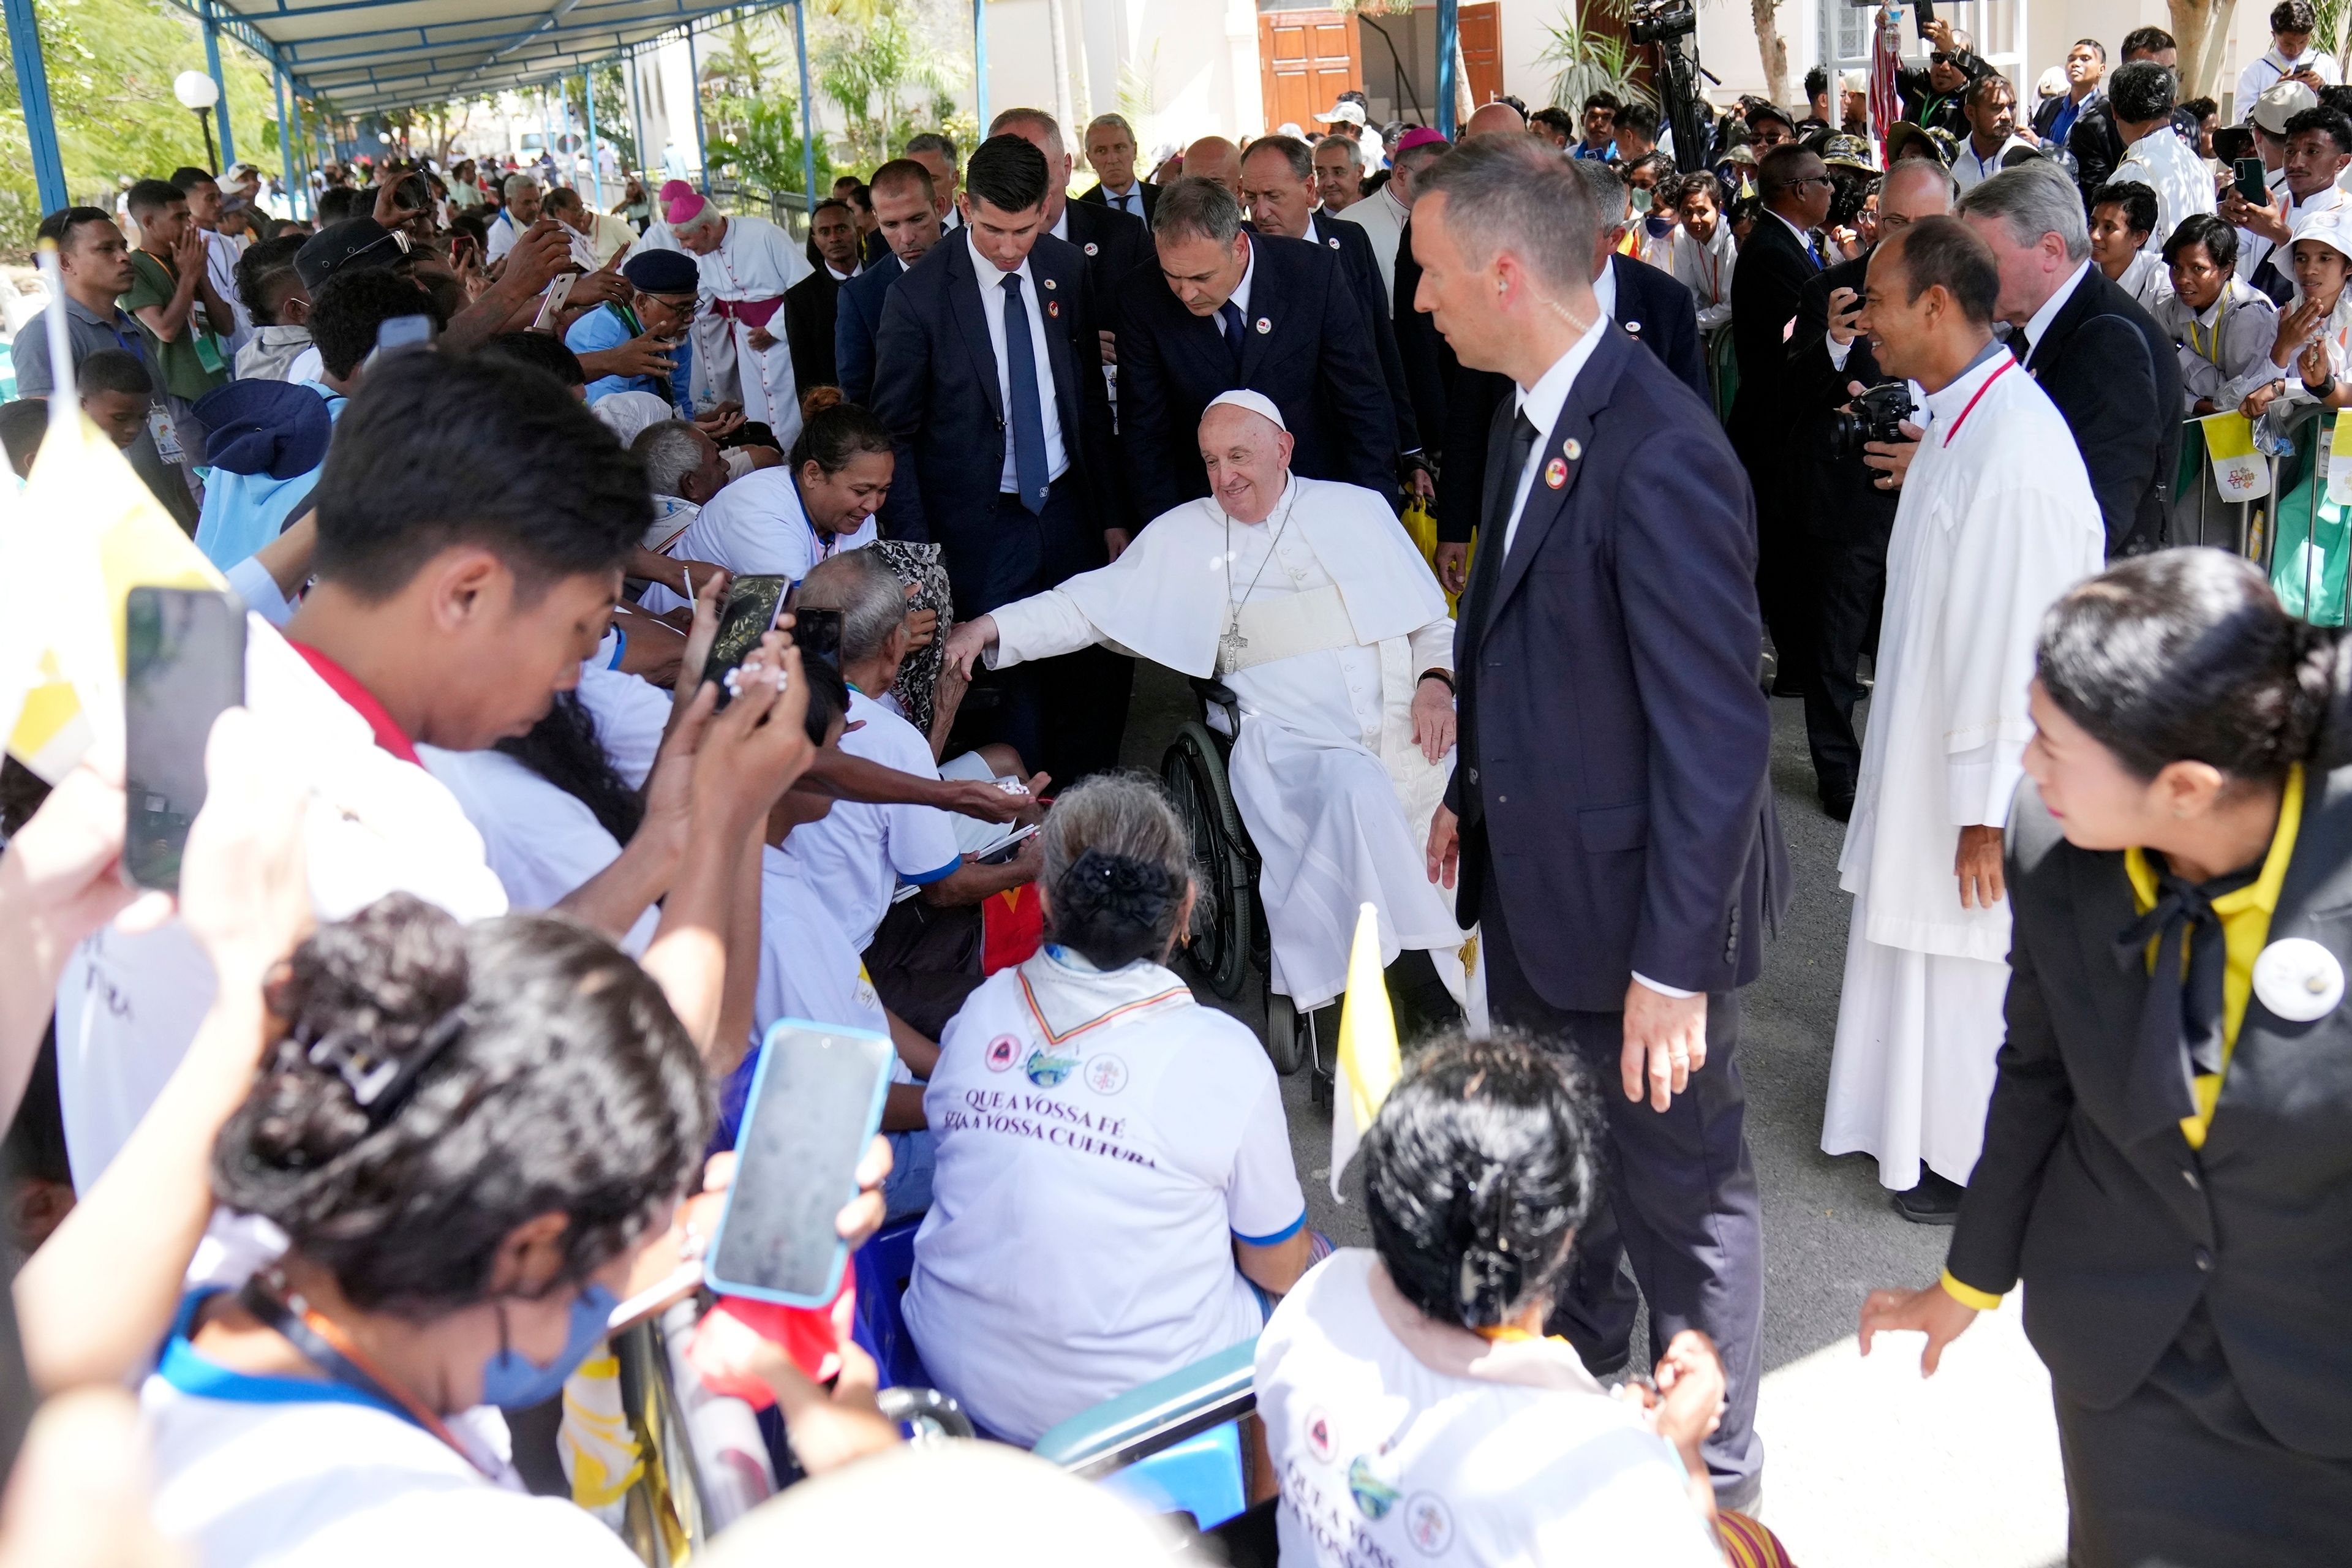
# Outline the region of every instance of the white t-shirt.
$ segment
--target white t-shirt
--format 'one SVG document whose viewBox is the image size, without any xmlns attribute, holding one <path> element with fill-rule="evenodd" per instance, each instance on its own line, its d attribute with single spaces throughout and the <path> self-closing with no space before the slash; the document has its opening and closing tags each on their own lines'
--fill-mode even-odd
<svg viewBox="0 0 2352 1568">
<path fill-rule="evenodd" d="M 1259 1341 L 1255 1364 L 1257 1401 L 1282 1495 L 1276 1522 L 1285 1568 L 1343 1568 L 1369 1563 L 1458 1564 L 1573 1563 L 1589 1568 L 1719 1568 L 1722 1558 L 1688 1495 L 1688 1474 L 1674 1449 L 1635 1411 L 1603 1392 L 1563 1341 L 1528 1340 L 1492 1344 L 1466 1330 L 1426 1318 L 1395 1289 L 1371 1250 L 1344 1249 L 1312 1269 L 1277 1307 Z"/>
<path fill-rule="evenodd" d="M 643 788 L 657 755 L 673 710 L 673 694 L 632 673 L 610 667 L 609 659 L 593 659 L 583 664 L 577 697 L 594 720 L 599 743 L 614 768 L 632 788 Z"/>
<path fill-rule="evenodd" d="M 1272 1246 L 1306 1223 L 1277 1079 L 1256 1037 L 1236 1020 L 1195 1004 L 1181 978 L 1146 961 L 1107 974 L 1045 950 L 986 981 L 948 1026 L 923 1103 L 938 1155 L 932 1205 L 919 1233 L 903 1314 L 936 1381 L 991 1431 L 1026 1447 L 1069 1415 L 1256 1334 L 1264 1320 L 1257 1295 L 1233 1261 L 1234 1239 Z"/>
<path fill-rule="evenodd" d="M 674 559 L 709 562 L 739 574 L 781 575 L 795 583 L 804 579 L 814 565 L 837 552 L 873 543 L 879 534 L 872 517 L 853 533 L 820 537 L 807 519 L 789 464 L 751 471 L 721 487 L 666 552 Z M 687 603 L 677 594 L 654 584 L 639 603 L 650 614 L 662 615 Z"/>
<path fill-rule="evenodd" d="M 821 820 L 793 828 L 783 848 L 832 911 L 854 951 L 861 953 L 869 945 L 900 880 L 926 884 L 945 879 L 961 865 L 953 817 L 937 807 L 903 804 L 882 805 L 841 801 Z M 855 726 L 841 738 L 843 751 L 887 767 L 922 777 L 936 777 L 936 763 L 927 742 L 911 724 L 853 688 L 846 718 Z"/>
<path fill-rule="evenodd" d="M 608 868 L 623 849 L 586 805 L 514 758 L 492 749 L 461 753 L 423 745 L 417 749 L 428 770 L 449 788 L 484 839 L 488 861 L 516 910 L 548 910 Z M 618 944 L 633 956 L 643 954 L 658 922 L 659 909 L 648 905 Z"/>
<path fill-rule="evenodd" d="M 882 1004 L 865 970 L 859 951 L 850 945 L 839 918 L 810 885 L 799 862 L 782 850 L 770 846 L 762 849 L 762 952 L 754 1003 L 755 1043 L 780 1018 L 792 1017 L 887 1033 L 887 1021 Z M 804 824 L 787 837 L 787 842 L 807 829 Z"/>
<path fill-rule="evenodd" d="M 616 1536 L 587 1513 L 563 1500 L 536 1498 L 492 1483 L 467 1459 L 410 1420 L 338 1385 L 244 1374 L 210 1363 L 176 1339 L 140 1395 L 155 1474 L 153 1519 L 164 1534 L 189 1545 L 205 1568 L 258 1568 L 332 1563 L 341 1568 L 506 1568 L 524 1563 L 559 1563 L 582 1568 L 628 1568 L 637 1561 Z"/>
<path fill-rule="evenodd" d="M 264 618 L 247 615 L 247 703 L 276 752 L 306 773 L 314 790 L 305 826 L 310 883 L 319 921 L 343 920 L 391 891 L 404 889 L 467 921 L 502 915 L 508 907 L 505 892 L 488 865 L 483 840 L 449 791 L 424 769 L 377 746 L 372 728 Z M 56 1017 L 61 1110 L 76 1186 L 86 1193 L 121 1146 L 180 1061 L 214 998 L 215 981 L 209 961 L 178 921 L 135 937 L 108 927 L 82 943 L 68 959 L 58 984 Z"/>
</svg>

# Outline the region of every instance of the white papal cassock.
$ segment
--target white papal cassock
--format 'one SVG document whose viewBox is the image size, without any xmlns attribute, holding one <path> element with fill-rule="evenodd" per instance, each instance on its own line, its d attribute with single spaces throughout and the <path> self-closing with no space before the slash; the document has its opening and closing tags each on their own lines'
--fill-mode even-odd
<svg viewBox="0 0 2352 1568">
<path fill-rule="evenodd" d="M 782 296 L 812 270 L 800 246 L 773 223 L 756 217 L 730 216 L 719 246 L 697 258 L 703 306 L 693 333 L 696 359 L 716 379 L 733 372 L 746 420 L 768 423 L 786 450 L 796 441 L 802 425 L 795 379 L 782 320 Z M 775 341 L 765 351 L 751 347 L 753 331 L 765 330 Z"/>
<path fill-rule="evenodd" d="M 999 637 L 988 661 L 998 668 L 1102 643 L 1197 677 L 1218 673 L 1239 698 L 1243 718 L 1229 764 L 1235 800 L 1261 859 L 1260 889 L 1272 944 L 1271 986 L 1306 1010 L 1341 993 L 1358 908 L 1368 901 L 1378 909 L 1383 962 L 1405 949 L 1427 950 L 1457 997 L 1462 996 L 1461 931 L 1445 896 L 1426 879 L 1424 844 L 1454 758 L 1432 765 L 1413 742 L 1411 703 L 1420 671 L 1453 668 L 1453 626 L 1436 582 L 1383 500 L 1359 486 L 1292 478 L 1265 523 L 1233 523 L 1209 497 L 1164 512 L 1113 563 L 992 612 Z M 1233 605 L 1243 643 L 1227 650 L 1220 640 Z"/>
<path fill-rule="evenodd" d="M 1882 1184 L 1899 1191 L 1917 1184 L 1919 1164 L 1965 1184 L 1978 1156 L 2003 1026 L 2011 922 L 2009 907 L 1963 909 L 1953 864 L 1961 826 L 2004 825 L 2032 728 L 2027 699 L 2041 618 L 2056 597 L 2103 565 L 2105 530 L 2078 452 L 2062 416 L 1998 342 L 1963 375 L 1927 398 L 1928 427 L 1905 479 L 1889 547 L 1883 630 L 1856 797 L 1841 858 L 1841 887 L 1855 895 L 1822 1138 L 1825 1152 L 1876 1154 Z"/>
</svg>

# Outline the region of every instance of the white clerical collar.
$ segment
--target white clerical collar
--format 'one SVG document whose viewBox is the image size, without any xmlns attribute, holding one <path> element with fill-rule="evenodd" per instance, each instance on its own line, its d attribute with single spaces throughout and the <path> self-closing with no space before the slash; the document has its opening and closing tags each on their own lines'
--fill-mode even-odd
<svg viewBox="0 0 2352 1568">
<path fill-rule="evenodd" d="M 1614 262 L 1616 253 L 1612 250 L 1604 259 L 1601 267 L 1592 284 L 1593 295 L 1602 319 L 1613 319 L 1615 314 L 1617 282 Z"/>
<path fill-rule="evenodd" d="M 965 228 L 970 253 L 975 275 L 983 287 L 992 287 L 1002 290 L 1002 279 L 1009 274 L 978 250 L 971 227 L 968 224 Z M 1021 277 L 1025 289 L 1034 289 L 1034 278 L 1031 271 L 1030 258 L 1025 253 L 1019 265 L 1009 271 Z"/>
<path fill-rule="evenodd" d="M 1577 342 L 1554 363 L 1532 387 L 1519 390 L 1517 395 L 1517 409 L 1538 433 L 1539 439 L 1556 426 L 1578 374 L 1598 347 L 1610 318 L 1607 312 L 1596 309 L 1594 319 Z"/>
<path fill-rule="evenodd" d="M 1960 374 L 1940 390 L 1927 394 L 1926 404 L 1931 418 L 1938 427 L 1947 427 L 1962 414 L 1993 376 L 2001 373 L 2003 365 L 2017 363 L 2005 344 L 1993 338 Z"/>
<path fill-rule="evenodd" d="M 2042 343 L 2044 334 L 2094 265 L 2087 257 L 2050 296 L 2029 320 L 2024 328 L 2028 340 L 2028 350 L 2024 363 L 2030 366 Z"/>
<path fill-rule="evenodd" d="M 1393 174 L 1391 182 L 1382 185 L 1379 195 L 1385 198 L 1401 223 L 1410 217 L 1410 207 L 1397 198 L 1393 192 Z"/>
</svg>

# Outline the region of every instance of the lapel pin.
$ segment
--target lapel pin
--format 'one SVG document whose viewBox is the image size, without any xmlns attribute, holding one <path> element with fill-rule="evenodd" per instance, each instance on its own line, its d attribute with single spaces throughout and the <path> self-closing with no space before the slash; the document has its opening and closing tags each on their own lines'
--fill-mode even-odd
<svg viewBox="0 0 2352 1568">
<path fill-rule="evenodd" d="M 1564 487 L 1568 473 L 1568 465 L 1561 458 L 1554 458 L 1548 464 L 1544 473 L 1545 481 L 1548 487 L 1556 490 Z"/>
<path fill-rule="evenodd" d="M 1582 449 L 1580 442 L 1577 438 L 1570 437 L 1563 441 L 1561 451 L 1567 459 L 1572 462 L 1580 458 Z"/>
<path fill-rule="evenodd" d="M 1622 323 L 1623 329 L 1630 334 L 1638 334 L 1642 329 L 1640 321 L 1636 320 L 1629 320 Z"/>
<path fill-rule="evenodd" d="M 1084 253 L 1090 258 L 1098 255 L 1098 245 L 1095 242 L 1087 242 L 1084 246 Z"/>
<path fill-rule="evenodd" d="M 1260 317 L 1255 323 L 1255 330 L 1262 335 L 1269 333 L 1272 329 L 1272 323 L 1267 318 Z"/>
<path fill-rule="evenodd" d="M 1336 237 L 1329 237 L 1326 242 L 1329 248 L 1337 250 L 1340 247 L 1340 241 Z"/>
<path fill-rule="evenodd" d="M 2281 940 L 2264 948 L 2254 962 L 2252 979 L 2253 990 L 2264 1006 L 2274 1015 L 2292 1023 L 2313 1023 L 2331 1014 L 2343 1000 L 2347 979 L 2341 963 L 2326 947 L 2313 940 L 2299 937 Z"/>
<path fill-rule="evenodd" d="M 1049 277 L 1043 279 L 1043 285 L 1045 289 L 1052 290 L 1057 288 L 1056 280 Z"/>
<path fill-rule="evenodd" d="M 1050 317 L 1057 318 L 1059 313 L 1058 300 L 1049 300 L 1046 305 L 1047 312 Z"/>
</svg>

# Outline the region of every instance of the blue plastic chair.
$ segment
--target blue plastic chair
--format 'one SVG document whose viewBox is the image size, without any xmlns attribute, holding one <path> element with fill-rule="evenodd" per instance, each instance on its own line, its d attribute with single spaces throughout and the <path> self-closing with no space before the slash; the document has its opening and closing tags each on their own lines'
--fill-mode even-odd
<svg viewBox="0 0 2352 1568">
<path fill-rule="evenodd" d="M 1203 1531 L 1235 1516 L 1246 1508 L 1236 1416 L 1253 1407 L 1255 1339 L 1089 1409 L 1048 1430 L 1034 1451 L 1085 1479 L 1097 1479 L 1150 1511 L 1189 1513 Z M 919 1218 L 884 1228 L 853 1256 L 858 1294 L 852 1337 L 876 1361 L 881 1389 L 935 1387 L 900 1314 L 900 1302 L 912 1273 Z"/>
</svg>

